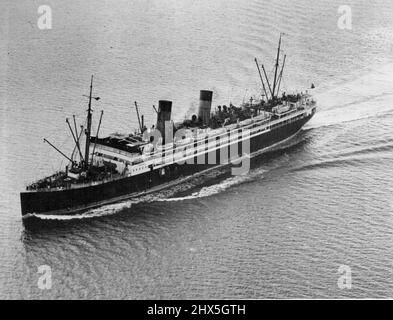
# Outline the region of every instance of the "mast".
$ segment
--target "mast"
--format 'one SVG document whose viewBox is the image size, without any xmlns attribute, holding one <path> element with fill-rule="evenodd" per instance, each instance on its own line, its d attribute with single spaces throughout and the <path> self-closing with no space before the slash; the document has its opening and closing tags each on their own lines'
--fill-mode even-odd
<svg viewBox="0 0 393 320">
<path fill-rule="evenodd" d="M 268 96 L 264 82 L 262 76 L 259 65 L 257 59 L 258 58 L 255 58 L 255 62 L 257 66 L 258 71 L 260 78 L 263 88 L 267 101 L 268 100 Z"/>
<path fill-rule="evenodd" d="M 142 129 L 143 131 L 140 118 L 139 113 L 137 102 L 136 101 L 134 102 L 135 106 L 137 115 L 139 126 L 141 134 L 142 133 Z"/>
<path fill-rule="evenodd" d="M 281 83 L 282 78 L 283 74 L 283 72 L 286 60 L 286 55 L 284 55 L 284 58 L 282 67 L 278 80 L 278 85 L 277 94 L 279 94 Z"/>
<path fill-rule="evenodd" d="M 279 44 L 277 54 L 275 69 L 275 72 L 273 86 L 273 99 L 274 97 L 276 87 L 277 73 L 279 65 L 279 60 L 281 45 L 281 40 L 282 34 L 280 34 Z"/>
<path fill-rule="evenodd" d="M 88 169 L 89 165 L 89 155 L 90 139 L 91 133 L 92 113 L 91 106 L 92 94 L 93 76 L 92 74 L 91 79 L 90 90 L 89 99 L 87 119 L 86 139 L 85 153 L 85 157 L 84 158 L 85 160 L 84 165 L 85 169 Z"/>
</svg>

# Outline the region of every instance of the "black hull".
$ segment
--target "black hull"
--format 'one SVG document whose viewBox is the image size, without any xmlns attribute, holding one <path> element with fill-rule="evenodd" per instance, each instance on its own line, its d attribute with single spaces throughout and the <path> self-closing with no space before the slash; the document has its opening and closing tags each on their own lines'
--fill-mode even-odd
<svg viewBox="0 0 393 320">
<path fill-rule="evenodd" d="M 76 215 L 87 209 L 136 197 L 146 193 L 153 192 L 179 182 L 182 177 L 187 178 L 194 174 L 217 166 L 218 165 L 198 164 L 184 164 L 180 165 L 175 163 L 165 167 L 165 175 L 158 169 L 138 175 L 96 185 L 79 188 L 54 191 L 43 191 L 21 192 L 21 202 L 22 216 L 26 217 L 32 214 L 65 215 Z M 250 149 L 251 153 L 255 153 L 278 143 L 296 134 L 311 118 L 315 112 L 314 108 L 312 113 L 298 120 L 294 121 L 252 138 L 250 142 Z M 217 163 L 221 163 L 219 148 L 216 152 Z M 239 143 L 239 153 L 241 153 L 241 143 Z M 198 163 L 195 157 L 194 163 Z M 207 164 L 207 153 L 205 159 Z"/>
</svg>

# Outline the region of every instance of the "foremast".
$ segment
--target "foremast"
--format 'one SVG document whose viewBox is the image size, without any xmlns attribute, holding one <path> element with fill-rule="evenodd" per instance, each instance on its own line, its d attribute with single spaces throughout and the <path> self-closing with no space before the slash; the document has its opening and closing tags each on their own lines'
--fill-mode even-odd
<svg viewBox="0 0 393 320">
<path fill-rule="evenodd" d="M 87 174 L 93 162 L 93 158 L 94 150 L 90 161 L 89 162 L 90 147 L 91 141 L 92 113 L 92 98 L 98 101 L 100 97 L 92 97 L 93 89 L 93 74 L 91 77 L 90 90 L 89 95 L 83 95 L 84 97 L 88 97 L 87 121 L 87 126 L 84 131 L 86 136 L 84 155 L 84 158 L 82 154 L 80 139 L 82 135 L 83 131 L 83 126 L 81 126 L 81 130 L 79 136 L 78 133 L 77 126 L 76 124 L 75 115 L 73 115 L 74 121 L 74 126 L 75 132 L 74 132 L 68 119 L 69 118 L 65 118 L 75 143 L 75 146 L 73 151 L 71 157 L 69 157 L 63 152 L 46 139 L 43 141 L 47 143 L 52 147 L 58 152 L 65 158 L 71 162 L 71 169 L 80 173 L 84 172 Z M 80 161 L 78 162 L 73 159 L 74 154 L 76 149 L 79 151 Z M 97 131 L 96 138 L 98 137 L 100 127 L 103 114 L 102 110 Z M 68 165 L 65 170 L 68 174 Z"/>
<path fill-rule="evenodd" d="M 275 67 L 275 71 L 273 85 L 273 89 L 272 98 L 273 100 L 276 96 L 275 88 L 276 90 L 277 80 L 277 74 L 279 66 L 279 62 L 281 46 L 282 34 L 280 34 L 280 36 L 278 48 L 276 62 Z M 278 91 L 277 94 L 278 96 Z"/>
<path fill-rule="evenodd" d="M 84 169 L 88 171 L 89 165 L 89 155 L 90 141 L 91 133 L 92 113 L 91 104 L 92 98 L 92 94 L 93 78 L 93 74 L 91 77 L 90 91 L 89 96 L 89 100 L 87 114 L 87 119 L 86 138 L 85 150 L 84 165 Z"/>
<path fill-rule="evenodd" d="M 274 102 L 278 100 L 282 78 L 283 73 L 286 59 L 286 55 L 284 55 L 284 60 L 281 67 L 281 71 L 279 73 L 280 65 L 281 50 L 282 42 L 282 33 L 280 35 L 277 52 L 277 56 L 275 61 L 274 74 L 273 82 L 269 81 L 267 73 L 263 63 L 261 65 L 263 73 L 263 77 L 259 65 L 257 58 L 254 59 L 258 70 L 259 76 L 261 81 L 264 94 L 266 98 L 266 102 Z M 265 90 L 267 85 L 268 90 L 269 91 Z M 268 93 L 270 93 L 270 97 L 269 99 Z M 266 81 L 266 87 L 264 81 Z"/>
</svg>

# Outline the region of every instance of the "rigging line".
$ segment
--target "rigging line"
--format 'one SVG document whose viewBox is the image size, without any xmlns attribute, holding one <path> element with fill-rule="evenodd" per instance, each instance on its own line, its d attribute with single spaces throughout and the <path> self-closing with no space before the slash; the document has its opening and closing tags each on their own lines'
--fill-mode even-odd
<svg viewBox="0 0 393 320">
<path fill-rule="evenodd" d="M 271 87 L 270 83 L 266 74 L 266 73 L 263 63 L 262 65 L 262 69 L 264 73 L 266 79 L 265 79 L 267 82 L 268 87 L 271 94 L 273 100 L 274 97 Z"/>
<path fill-rule="evenodd" d="M 70 158 L 66 155 L 60 150 L 50 142 L 46 139 L 44 138 L 43 140 L 51 146 L 59 153 L 64 157 L 70 161 L 72 164 L 73 162 L 71 158 Z"/>
<path fill-rule="evenodd" d="M 101 109 L 101 113 L 98 126 L 97 131 L 95 138 L 95 140 L 92 154 L 91 158 L 91 162 L 90 162 L 92 165 L 93 161 L 94 153 L 96 148 L 96 144 L 98 139 L 99 131 L 100 131 L 101 123 L 104 111 L 102 110 Z"/>
<path fill-rule="evenodd" d="M 80 143 L 80 140 L 83 133 L 83 127 L 82 125 L 80 126 L 81 130 L 78 137 L 78 143 Z M 74 154 L 76 150 L 77 146 L 75 144 L 71 157 L 72 160 L 74 155 Z M 83 161 L 83 158 L 80 158 L 80 161 Z"/>
<path fill-rule="evenodd" d="M 77 139 L 77 133 L 74 133 L 72 129 L 68 118 L 66 118 L 66 121 L 68 125 L 74 141 L 76 146 L 77 146 L 80 156 L 82 157 L 82 153 L 80 149 L 78 140 Z M 75 125 L 75 130 L 76 128 L 76 123 Z"/>
<path fill-rule="evenodd" d="M 281 70 L 279 76 L 278 81 L 277 79 L 278 84 L 277 95 L 279 95 L 280 88 L 281 82 L 283 75 L 283 73 L 285 65 L 286 59 L 286 55 L 284 55 L 284 57 Z"/>
<path fill-rule="evenodd" d="M 282 80 L 283 85 L 282 83 L 282 88 L 286 89 L 285 90 L 285 92 L 287 92 L 287 88 L 288 88 L 286 85 L 284 78 Z"/>
<path fill-rule="evenodd" d="M 269 100 L 265 85 L 263 79 L 260 69 L 259 64 L 257 58 L 255 58 L 255 61 L 258 71 L 262 85 L 263 90 L 266 97 L 267 102 Z"/>
</svg>

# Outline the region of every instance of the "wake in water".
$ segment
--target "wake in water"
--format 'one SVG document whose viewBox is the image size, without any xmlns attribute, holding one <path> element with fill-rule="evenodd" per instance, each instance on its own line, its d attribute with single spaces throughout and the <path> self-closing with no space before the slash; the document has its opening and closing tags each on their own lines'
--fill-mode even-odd
<svg viewBox="0 0 393 320">
<path fill-rule="evenodd" d="M 162 199 L 157 200 L 160 201 L 164 201 L 168 202 L 173 201 L 180 201 L 194 199 L 207 197 L 218 194 L 234 186 L 253 180 L 255 176 L 248 175 L 246 176 L 234 176 L 226 179 L 218 184 L 214 184 L 210 186 L 203 187 L 200 191 L 192 193 L 192 194 L 187 196 Z M 263 171 L 258 175 L 262 175 L 264 170 L 260 170 Z"/>
<path fill-rule="evenodd" d="M 339 84 L 322 92 L 315 91 L 315 96 L 318 102 L 319 109 L 313 119 L 303 128 L 309 129 L 335 125 L 381 116 L 393 112 L 393 79 L 390 74 L 393 74 L 393 64 L 388 64 L 365 74 L 351 81 Z"/>
</svg>

